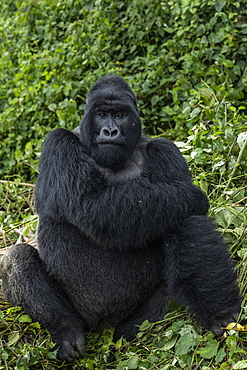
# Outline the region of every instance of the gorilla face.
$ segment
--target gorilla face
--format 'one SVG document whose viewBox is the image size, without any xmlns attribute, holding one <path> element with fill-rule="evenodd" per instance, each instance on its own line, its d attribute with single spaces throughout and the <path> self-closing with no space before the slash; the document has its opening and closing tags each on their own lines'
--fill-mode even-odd
<svg viewBox="0 0 247 370">
<path fill-rule="evenodd" d="M 136 105 L 135 97 L 128 85 L 120 76 L 108 76 L 102 78 L 93 86 L 88 95 L 85 114 L 80 125 L 80 137 L 87 150 L 89 155 L 95 160 L 98 165 L 115 171 L 123 168 L 126 162 L 133 152 L 141 136 L 141 124 Z"/>
</svg>

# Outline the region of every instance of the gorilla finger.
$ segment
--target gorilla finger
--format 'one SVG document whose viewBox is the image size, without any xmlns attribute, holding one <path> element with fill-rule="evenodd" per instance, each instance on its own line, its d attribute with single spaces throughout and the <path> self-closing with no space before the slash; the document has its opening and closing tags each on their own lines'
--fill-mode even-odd
<svg viewBox="0 0 247 370">
<path fill-rule="evenodd" d="M 210 329 L 213 334 L 217 337 L 222 336 L 225 331 L 226 330 L 222 328 L 223 324 L 222 325 L 220 324 L 216 324 L 212 326 L 211 327 Z"/>
<path fill-rule="evenodd" d="M 67 361 L 65 362 L 70 363 L 72 362 L 76 359 L 80 357 L 79 353 L 72 347 L 71 343 L 64 341 L 63 343 L 58 350 L 57 354 L 57 358 L 61 361 Z"/>
<path fill-rule="evenodd" d="M 84 336 L 82 337 L 77 339 L 75 343 L 75 347 L 80 355 L 81 356 L 83 356 L 85 353 L 86 351 L 85 338 Z"/>
<path fill-rule="evenodd" d="M 223 321 L 221 326 L 224 328 L 226 328 L 228 324 L 230 324 L 232 322 L 237 322 L 239 315 L 238 313 L 234 313 L 236 314 L 232 314 L 230 318 L 226 319 Z"/>
</svg>

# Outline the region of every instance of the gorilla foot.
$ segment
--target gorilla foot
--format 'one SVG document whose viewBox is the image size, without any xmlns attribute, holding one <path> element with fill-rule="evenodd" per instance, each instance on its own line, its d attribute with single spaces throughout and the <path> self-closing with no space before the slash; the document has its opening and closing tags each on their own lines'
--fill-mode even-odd
<svg viewBox="0 0 247 370">
<path fill-rule="evenodd" d="M 51 330 L 52 339 L 56 344 L 54 350 L 58 349 L 57 358 L 62 361 L 67 361 L 65 362 L 70 363 L 84 355 L 86 350 L 86 346 L 85 335 L 83 330 L 81 326 L 76 327 L 72 326 L 65 328 L 64 322 L 57 331 L 53 332 Z"/>
<path fill-rule="evenodd" d="M 210 326 L 209 328 L 215 336 L 219 337 L 220 336 L 225 332 L 225 329 L 223 328 L 226 328 L 228 324 L 232 322 L 236 322 L 239 314 L 237 313 L 233 314 L 231 314 L 227 316 L 226 316 L 221 320 L 219 320 Z"/>
<path fill-rule="evenodd" d="M 133 341 L 136 337 L 137 334 L 139 330 L 139 327 L 136 325 L 131 325 L 127 326 L 124 321 L 124 323 L 120 323 L 116 326 L 113 337 L 113 342 L 115 343 L 122 337 L 123 337 L 129 342 Z"/>
<path fill-rule="evenodd" d="M 56 349 L 58 348 L 57 356 L 58 360 L 63 361 L 67 361 L 65 362 L 70 363 L 81 357 L 82 357 L 85 352 L 86 347 L 85 344 L 85 337 L 82 337 L 75 340 L 69 341 L 64 339 L 59 347 L 58 343 L 55 348 Z"/>
</svg>

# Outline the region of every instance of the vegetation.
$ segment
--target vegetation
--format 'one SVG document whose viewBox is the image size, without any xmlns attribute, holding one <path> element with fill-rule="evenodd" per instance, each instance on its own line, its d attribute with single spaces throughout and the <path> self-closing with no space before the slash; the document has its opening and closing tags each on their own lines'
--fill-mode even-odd
<svg viewBox="0 0 247 370">
<path fill-rule="evenodd" d="M 247 216 L 246 212 L 247 186 L 246 164 L 247 126 L 246 98 L 247 94 L 247 9 L 245 0 L 228 1 L 198 0 L 134 0 L 130 2 L 106 0 L 18 0 L 12 1 L 2 0 L 0 23 L 0 177 L 0 246 L 4 248 L 19 240 L 35 242 L 37 219 L 33 207 L 33 189 L 37 172 L 37 164 L 44 136 L 55 127 L 73 128 L 77 126 L 83 113 L 86 91 L 101 75 L 112 72 L 122 75 L 131 85 L 137 96 L 145 133 L 155 136 L 164 136 L 176 142 L 188 162 L 195 183 L 207 193 L 211 205 L 210 214 L 215 220 L 228 243 L 231 254 L 238 267 L 238 282 L 244 297 L 241 319 L 246 318 L 247 280 Z M 68 369 L 163 369 L 247 369 L 247 326 L 230 326 L 223 337 L 216 340 L 209 331 L 203 330 L 182 308 L 171 305 L 171 313 L 161 322 L 153 324 L 145 322 L 135 343 L 122 341 L 112 344 L 112 329 L 88 335 L 88 350 L 86 356 Z M 24 313 L 7 305 L 2 298 L 0 317 L 0 369 L 55 369 L 68 367 L 56 361 L 48 333 L 43 330 Z M 116 358 L 107 363 L 111 349 L 116 347 Z"/>
</svg>

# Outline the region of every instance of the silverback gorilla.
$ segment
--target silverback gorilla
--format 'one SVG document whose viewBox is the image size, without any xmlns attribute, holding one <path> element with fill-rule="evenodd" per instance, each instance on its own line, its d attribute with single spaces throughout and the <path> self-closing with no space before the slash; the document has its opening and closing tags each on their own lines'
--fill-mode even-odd
<svg viewBox="0 0 247 370">
<path fill-rule="evenodd" d="M 222 242 L 220 236 L 207 216 L 208 204 L 205 196 L 198 187 L 192 184 L 186 163 L 176 146 L 165 138 L 151 139 L 141 133 L 141 124 L 134 94 L 124 79 L 114 74 L 99 79 L 88 93 L 84 116 L 78 128 L 73 132 L 60 128 L 49 133 L 45 141 L 40 161 L 40 171 L 37 181 L 35 196 L 35 207 L 39 216 L 38 237 L 38 250 L 26 244 L 15 245 L 6 252 L 2 262 L 2 287 L 5 297 L 11 304 L 21 306 L 35 320 L 50 331 L 58 350 L 58 359 L 71 362 L 85 353 L 85 330 L 97 331 L 110 326 L 115 326 L 114 342 L 123 336 L 129 341 L 134 338 L 140 324 L 146 319 L 152 322 L 161 320 L 167 312 L 167 299 L 176 299 L 185 304 L 201 323 L 216 335 L 221 335 L 225 325 L 235 319 L 240 309 L 240 297 L 235 281 L 235 275 L 226 247 Z"/>
</svg>

